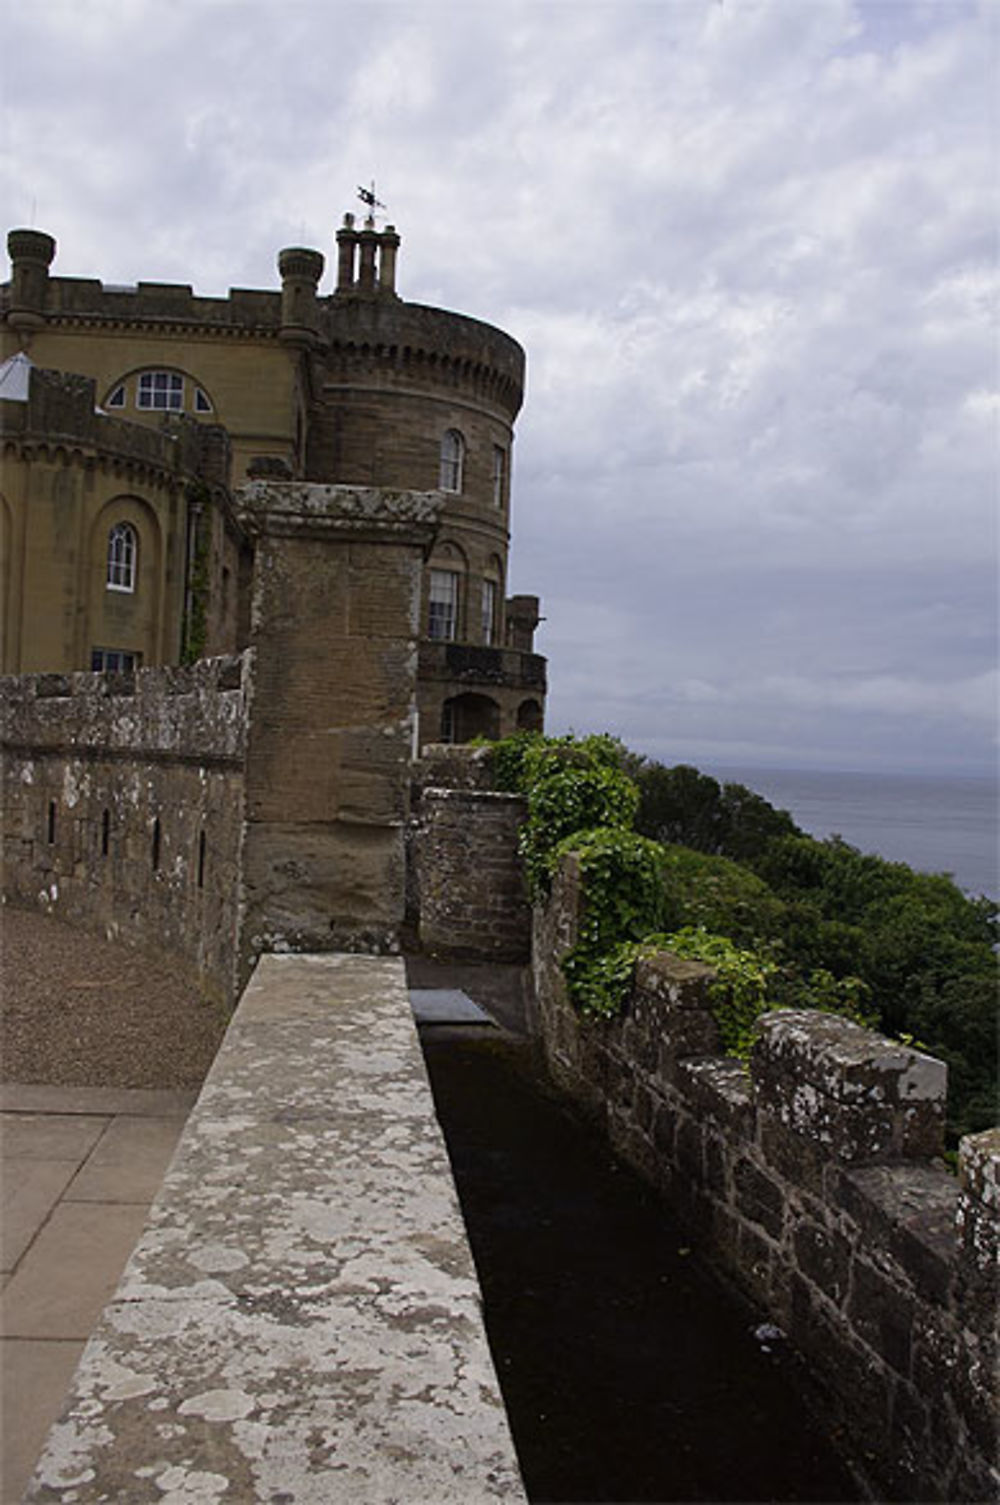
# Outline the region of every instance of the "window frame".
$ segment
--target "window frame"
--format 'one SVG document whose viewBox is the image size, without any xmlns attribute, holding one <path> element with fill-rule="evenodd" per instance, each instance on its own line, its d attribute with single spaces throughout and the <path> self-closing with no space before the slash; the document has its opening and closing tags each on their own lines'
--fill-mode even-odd
<svg viewBox="0 0 1000 1505">
<path fill-rule="evenodd" d="M 105 590 L 126 594 L 135 594 L 136 589 L 139 546 L 138 533 L 134 525 L 126 520 L 120 520 L 109 529 L 107 543 L 105 577 Z"/>
<path fill-rule="evenodd" d="M 482 581 L 481 612 L 481 621 L 482 640 L 485 646 L 495 646 L 497 637 L 497 615 L 498 583 L 494 578 L 484 577 Z"/>
<path fill-rule="evenodd" d="M 461 431 L 455 428 L 448 428 L 442 435 L 439 452 L 439 489 L 452 494 L 461 494 L 464 486 L 464 473 L 466 450 L 466 441 Z"/>
<path fill-rule="evenodd" d="M 493 444 L 493 469 L 492 478 L 494 506 L 502 510 L 506 504 L 507 484 L 507 451 L 502 445 Z"/>
<path fill-rule="evenodd" d="M 143 411 L 172 412 L 177 413 L 186 411 L 185 394 L 185 378 L 181 373 L 165 368 L 148 368 L 138 373 L 135 392 L 136 408 Z M 178 399 L 160 401 L 154 400 L 161 396 L 167 399 Z"/>
<path fill-rule="evenodd" d="M 457 641 L 461 576 L 458 571 L 434 567 L 429 570 L 428 597 L 427 636 L 431 641 L 452 642 Z M 444 581 L 448 582 L 447 595 L 437 593 L 436 589 Z"/>
<path fill-rule="evenodd" d="M 96 673 L 104 672 L 133 673 L 141 666 L 141 653 L 135 650 L 95 647 L 91 649 L 91 672 Z"/>
</svg>

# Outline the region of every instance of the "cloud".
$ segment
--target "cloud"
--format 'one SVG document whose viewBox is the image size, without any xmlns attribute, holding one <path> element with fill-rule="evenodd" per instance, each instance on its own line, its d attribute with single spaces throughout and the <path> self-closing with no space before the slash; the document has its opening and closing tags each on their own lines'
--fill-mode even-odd
<svg viewBox="0 0 1000 1505">
<path fill-rule="evenodd" d="M 555 726 L 611 724 L 628 739 L 796 762 L 966 765 L 992 758 L 985 676 L 995 660 L 996 352 L 988 331 L 996 310 L 997 16 L 994 4 L 913 0 L 684 0 L 606 3 L 399 4 L 177 0 L 166 9 L 147 0 L 50 0 L 5 10 L 0 191 L 11 224 L 35 216 L 61 242 L 57 270 L 125 282 L 141 277 L 191 281 L 203 292 L 274 283 L 276 250 L 305 240 L 331 254 L 333 229 L 371 175 L 404 237 L 399 279 L 404 296 L 464 311 L 509 329 L 528 349 L 528 394 L 515 448 L 512 588 L 542 594 Z"/>
</svg>

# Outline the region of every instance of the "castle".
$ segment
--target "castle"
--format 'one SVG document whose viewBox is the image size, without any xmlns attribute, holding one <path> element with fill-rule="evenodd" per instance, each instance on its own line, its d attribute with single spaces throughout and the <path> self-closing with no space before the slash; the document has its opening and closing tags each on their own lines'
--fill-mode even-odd
<svg viewBox="0 0 1000 1505">
<path fill-rule="evenodd" d="M 254 974 L 191 1141 L 192 1172 L 171 1183 L 169 1214 L 182 1248 L 204 1212 L 203 1144 L 233 1146 L 216 1179 L 242 1194 L 256 1156 L 260 1205 L 279 1217 L 252 1281 L 283 1296 L 296 1282 L 276 1256 L 298 1245 L 279 1221 L 304 1196 L 325 1215 L 342 1194 L 328 1167 L 351 1169 L 383 1141 L 393 1161 L 384 1184 L 393 1208 L 427 1178 L 425 1158 L 413 1174 L 380 1122 L 345 1156 L 343 1101 L 375 1102 L 388 1117 L 413 1100 L 403 1074 L 412 1027 L 398 961 L 355 954 L 399 950 L 409 929 L 427 950 L 533 963 L 538 1035 L 553 1076 L 596 1115 L 614 1149 L 668 1196 L 714 1257 L 824 1375 L 836 1414 L 888 1480 L 888 1498 L 983 1499 L 996 1496 L 995 1340 L 1000 1132 L 963 1140 L 958 1182 L 939 1165 L 946 1068 L 925 1055 L 818 1012 L 770 1014 L 749 1075 L 720 1055 L 706 968 L 660 954 L 643 962 L 623 1016 L 601 1031 L 575 1016 L 560 965 L 587 918 L 577 859 L 565 855 L 549 905 L 527 908 L 516 853 L 524 802 L 490 787 L 484 750 L 424 745 L 541 723 L 545 664 L 530 651 L 538 600 L 505 597 L 512 428 L 523 394 L 523 352 L 502 332 L 458 315 L 402 302 L 395 293 L 396 232 L 346 222 L 338 235 L 338 289 L 320 298 L 321 255 L 300 248 L 280 253 L 282 290 L 197 299 L 187 286 L 114 287 L 48 275 L 55 243 L 35 230 L 11 232 L 13 275 L 2 302 L 0 576 L 3 584 L 0 764 L 4 897 L 132 941 L 156 941 L 196 967 L 206 991 L 232 1004 Z M 153 1385 L 104 1394 L 90 1439 L 109 1451 L 112 1474 L 149 1450 L 119 1449 L 107 1408 L 186 1420 L 212 1346 L 183 1340 L 170 1413 L 146 1411 Z M 302 1329 L 294 1309 L 261 1305 L 249 1345 L 240 1302 L 224 1298 L 230 1358 L 259 1343 L 272 1392 L 275 1346 Z M 172 1445 L 187 1467 L 228 1447 L 229 1410 L 174 1427 Z M 154 1321 L 136 1323 L 129 1294 L 127 1364 L 163 1372 L 165 1343 Z M 337 1368 L 324 1348 L 285 1419 L 306 1429 Z M 338 975 L 355 979 L 352 1007 L 331 1008 L 325 980 Z M 94 1472 L 73 1477 L 73 1499 L 112 1498 Z M 187 1289 L 171 1248 L 163 1281 Z M 200 1268 L 194 1288 L 198 1329 L 205 1312 Z M 255 1139 L 231 1100 L 256 1111 Z M 420 1466 L 423 1451 L 406 1442 L 403 1467 Z M 391 1022 L 390 1051 L 370 1033 Z M 372 1064 L 392 1089 L 372 1093 Z M 274 1194 L 273 1165 L 293 1196 Z M 409 1257 L 411 1224 L 393 1252 Z M 235 1479 L 250 1465 L 231 1449 Z M 498 1497 L 518 1497 L 505 1472 Z"/>
<path fill-rule="evenodd" d="M 289 247 L 278 254 L 281 291 L 233 289 L 226 298 L 197 297 L 190 286 L 142 282 L 131 288 L 50 275 L 56 241 L 37 229 L 15 229 L 7 235 L 12 277 L 0 292 L 0 412 L 3 440 L 3 486 L 0 495 L 0 671 L 134 671 L 241 651 L 248 643 L 254 532 L 233 501 L 233 488 L 253 478 L 440 492 L 444 506 L 421 578 L 417 742 L 460 741 L 543 725 L 545 661 L 532 651 L 539 601 L 533 596 L 506 597 L 513 430 L 524 392 L 524 351 L 509 335 L 478 320 L 402 300 L 396 291 L 398 233 L 347 214 L 337 236 L 337 281 L 331 294 L 319 294 L 325 259 L 319 251 Z"/>
</svg>

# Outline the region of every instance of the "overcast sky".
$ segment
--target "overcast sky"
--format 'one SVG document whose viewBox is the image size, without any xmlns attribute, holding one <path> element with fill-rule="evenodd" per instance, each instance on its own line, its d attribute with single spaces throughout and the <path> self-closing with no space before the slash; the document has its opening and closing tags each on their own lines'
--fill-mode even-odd
<svg viewBox="0 0 1000 1505">
<path fill-rule="evenodd" d="M 2 0 L 0 199 L 5 225 L 35 224 L 58 238 L 57 272 L 120 282 L 175 279 L 212 294 L 233 286 L 277 286 L 276 250 L 302 242 L 332 254 L 332 233 L 370 177 L 403 238 L 398 285 L 402 295 L 498 323 L 526 346 L 529 384 L 515 444 L 512 589 L 544 598 L 540 648 L 550 656 L 550 730 L 611 730 L 654 757 L 712 765 L 985 771 L 995 758 L 996 634 L 998 97 L 1000 8 L 991 0 L 616 0 L 612 3 L 334 3 L 324 0 Z"/>
</svg>

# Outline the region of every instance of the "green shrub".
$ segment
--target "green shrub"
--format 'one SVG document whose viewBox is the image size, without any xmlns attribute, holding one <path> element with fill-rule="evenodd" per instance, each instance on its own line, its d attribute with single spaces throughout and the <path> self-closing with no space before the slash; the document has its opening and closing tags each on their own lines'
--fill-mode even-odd
<svg viewBox="0 0 1000 1505">
<path fill-rule="evenodd" d="M 717 780 L 686 764 L 667 767 L 657 761 L 643 761 L 633 773 L 640 790 L 640 806 L 636 823 L 638 831 L 667 844 L 679 844 L 710 855 L 726 856 L 740 861 L 765 847 L 770 840 L 799 833 L 789 813 L 773 808 L 764 798 L 736 782 L 720 785 Z"/>
<path fill-rule="evenodd" d="M 527 794 L 529 815 L 520 839 L 531 895 L 543 896 L 562 853 L 587 849 L 582 865 L 583 915 L 580 941 L 563 963 L 571 996 L 583 1013 L 604 1018 L 618 1011 L 627 995 L 637 955 L 654 943 L 720 968 L 720 1024 L 726 1049 L 745 1055 L 755 1020 L 766 1006 L 810 1007 L 836 1012 L 900 1038 L 915 1038 L 949 1066 L 949 1137 L 985 1127 L 996 1120 L 996 905 L 987 899 L 969 900 L 948 877 L 928 875 L 860 851 L 835 836 L 822 842 L 799 831 L 789 815 L 740 785 L 719 783 L 684 764 L 671 769 L 634 756 L 612 737 L 560 738 L 523 733 L 493 745 L 495 784 Z M 667 843 L 662 858 L 655 861 L 640 836 Z M 669 929 L 669 937 L 651 935 L 658 925 Z M 654 871 L 660 898 L 650 899 Z"/>
<path fill-rule="evenodd" d="M 672 930 L 694 927 L 726 935 L 737 944 L 754 947 L 763 941 L 772 942 L 782 935 L 786 921 L 786 906 L 768 887 L 766 883 L 745 867 L 726 858 L 708 855 L 680 845 L 670 845 L 663 848 L 664 924 Z"/>
<path fill-rule="evenodd" d="M 530 892 L 536 899 L 548 892 L 560 844 L 574 832 L 600 826 L 630 828 L 638 799 L 636 788 L 625 774 L 604 763 L 544 762 L 539 759 L 537 775 L 527 786 L 528 815 L 519 835 L 519 849 L 524 862 Z M 534 755 L 534 750 L 525 758 L 525 769 L 531 765 Z"/>
</svg>

